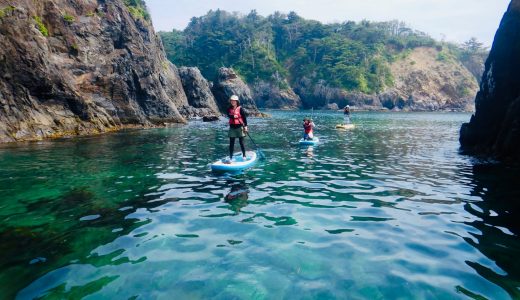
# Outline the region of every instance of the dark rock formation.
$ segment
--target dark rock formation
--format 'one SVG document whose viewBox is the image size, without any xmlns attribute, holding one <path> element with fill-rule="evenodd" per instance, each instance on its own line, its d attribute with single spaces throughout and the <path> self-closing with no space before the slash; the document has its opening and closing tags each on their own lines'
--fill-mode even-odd
<svg viewBox="0 0 520 300">
<path fill-rule="evenodd" d="M 132 15 L 122 0 L 105 1 L 99 0 L 46 0 L 38 1 L 20 0 L 4 1 L 0 5 L 2 12 L 0 19 L 0 142 L 28 140 L 67 135 L 96 133 L 131 126 L 152 126 L 172 122 L 185 122 L 177 108 L 188 104 L 177 70 L 165 57 L 160 39 L 156 35 L 150 22 L 141 17 Z"/>
<path fill-rule="evenodd" d="M 339 107 L 337 103 L 331 103 L 327 104 L 324 108 L 323 106 L 323 109 L 328 110 L 339 110 Z"/>
<path fill-rule="evenodd" d="M 179 70 L 181 81 L 188 100 L 189 107 L 184 106 L 179 108 L 179 111 L 185 116 L 192 118 L 200 116 L 207 117 L 216 117 L 217 119 L 220 114 L 219 110 L 214 97 L 212 93 L 210 84 L 201 74 L 199 69 L 194 67 L 181 67 Z"/>
<path fill-rule="evenodd" d="M 232 68 L 220 68 L 216 79 L 213 86 L 212 91 L 217 101 L 217 103 L 221 112 L 225 113 L 229 105 L 229 99 L 231 95 L 238 95 L 241 104 L 251 116 L 264 116 L 258 109 L 254 100 L 250 88 L 237 75 Z"/>
<path fill-rule="evenodd" d="M 311 79 L 305 77 L 300 80 L 296 86 L 295 91 L 301 98 L 305 107 L 309 108 L 313 107 L 320 108 L 326 108 L 335 103 L 337 106 L 342 108 L 346 106 L 347 104 L 358 108 L 369 109 L 381 109 L 381 102 L 377 95 L 370 95 L 359 92 L 349 92 L 342 89 L 329 86 L 324 80 L 319 80 L 315 85 Z"/>
<path fill-rule="evenodd" d="M 263 81 L 259 81 L 254 84 L 252 88 L 253 92 L 253 97 L 255 100 L 258 107 L 276 109 L 296 109 L 301 107 L 302 103 L 300 97 L 290 88 L 288 83 L 284 81 L 279 84 L 275 84 Z M 286 88 L 280 88 L 279 85 L 286 86 Z"/>
<path fill-rule="evenodd" d="M 217 116 L 205 116 L 202 118 L 203 122 L 211 122 L 218 121 L 219 119 L 219 117 Z"/>
<path fill-rule="evenodd" d="M 393 89 L 392 89 L 378 95 L 379 100 L 382 106 L 382 107 L 386 108 L 390 110 L 401 110 L 405 108 L 405 107 L 410 105 L 409 104 L 408 99 L 406 100 L 402 98 L 399 94 L 399 92 Z"/>
<path fill-rule="evenodd" d="M 502 20 L 485 66 L 485 71 L 475 100 L 476 110 L 469 123 L 463 124 L 460 135 L 460 142 L 463 149 L 470 153 L 488 155 L 507 160 L 520 160 L 520 0 L 513 0 Z"/>
</svg>

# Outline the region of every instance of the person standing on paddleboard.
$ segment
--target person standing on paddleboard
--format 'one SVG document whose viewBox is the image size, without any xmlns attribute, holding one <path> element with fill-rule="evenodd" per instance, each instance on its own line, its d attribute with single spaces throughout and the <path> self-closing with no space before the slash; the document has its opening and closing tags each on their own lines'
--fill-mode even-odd
<svg viewBox="0 0 520 300">
<path fill-rule="evenodd" d="M 347 106 L 344 109 L 344 124 L 349 124 L 351 123 L 350 118 L 350 114 L 351 114 L 350 110 L 350 106 L 349 105 L 345 105 Z"/>
<path fill-rule="evenodd" d="M 306 140 L 313 140 L 313 130 L 315 127 L 315 123 L 311 120 L 313 119 L 305 118 L 303 122 L 304 132 L 303 139 Z"/>
<path fill-rule="evenodd" d="M 230 98 L 230 107 L 228 108 L 229 126 L 229 131 L 228 135 L 230 139 L 229 149 L 230 163 L 233 157 L 235 141 L 237 137 L 238 138 L 244 160 L 246 157 L 246 153 L 244 143 L 244 138 L 248 132 L 247 121 L 247 114 L 245 110 L 240 106 L 239 97 L 236 95 L 232 95 Z"/>
</svg>

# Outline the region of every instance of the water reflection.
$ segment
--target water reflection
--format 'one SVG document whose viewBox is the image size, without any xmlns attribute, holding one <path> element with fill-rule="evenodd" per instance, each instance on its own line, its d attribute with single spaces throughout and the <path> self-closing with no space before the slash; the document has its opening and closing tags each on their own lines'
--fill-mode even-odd
<svg viewBox="0 0 520 300">
<path fill-rule="evenodd" d="M 520 253 L 520 241 L 518 237 L 520 233 L 520 189 L 518 185 L 520 176 L 520 168 L 515 168 L 498 165 L 474 165 L 473 170 L 473 180 L 474 187 L 472 191 L 473 195 L 480 195 L 483 201 L 467 203 L 464 208 L 468 212 L 478 217 L 478 219 L 465 223 L 479 230 L 481 233 L 469 233 L 472 237 L 466 237 L 465 240 L 494 262 L 498 268 L 492 268 L 473 261 L 465 262 L 470 266 L 480 275 L 490 281 L 500 286 L 514 299 L 520 299 L 520 262 L 516 257 L 512 257 L 511 253 Z"/>
<path fill-rule="evenodd" d="M 313 158 L 314 156 L 314 148 L 313 146 L 309 146 L 305 151 L 306 156 L 309 158 Z"/>
<path fill-rule="evenodd" d="M 230 205 L 230 209 L 236 213 L 239 213 L 241 209 L 248 205 L 249 192 L 250 192 L 247 186 L 244 181 L 239 182 L 231 183 L 231 188 L 229 192 L 225 197 L 225 201 Z"/>
</svg>

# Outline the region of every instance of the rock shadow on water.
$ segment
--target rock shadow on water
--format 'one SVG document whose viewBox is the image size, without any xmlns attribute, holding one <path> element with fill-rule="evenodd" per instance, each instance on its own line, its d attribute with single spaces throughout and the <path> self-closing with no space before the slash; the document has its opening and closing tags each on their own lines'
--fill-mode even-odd
<svg viewBox="0 0 520 300">
<path fill-rule="evenodd" d="M 466 203 L 464 209 L 479 219 L 465 223 L 479 230 L 480 234 L 468 232 L 471 236 L 463 239 L 477 249 L 496 264 L 501 270 L 494 270 L 477 262 L 467 261 L 466 263 L 471 267 L 481 276 L 501 287 L 514 299 L 520 299 L 520 261 L 515 259 L 520 253 L 520 218 L 520 188 L 518 180 L 520 176 L 520 166 L 513 167 L 496 164 L 473 165 L 472 181 L 473 185 L 472 195 L 479 195 L 483 201 Z"/>
</svg>

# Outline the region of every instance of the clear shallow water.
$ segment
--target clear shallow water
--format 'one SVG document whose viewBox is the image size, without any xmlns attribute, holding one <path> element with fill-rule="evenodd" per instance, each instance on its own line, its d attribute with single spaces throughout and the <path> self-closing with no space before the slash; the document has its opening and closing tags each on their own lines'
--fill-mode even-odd
<svg viewBox="0 0 520 300">
<path fill-rule="evenodd" d="M 18 298 L 155 299 L 332 299 L 503 299 L 520 298 L 519 227 L 520 172 L 516 169 L 486 165 L 458 153 L 458 129 L 470 116 L 465 114 L 419 113 L 355 113 L 354 118 L 357 128 L 351 131 L 336 131 L 333 126 L 341 120 L 341 113 L 315 112 L 316 134 L 323 143 L 313 148 L 299 147 L 301 112 L 272 112 L 274 118 L 251 120 L 251 133 L 268 158 L 242 175 L 221 176 L 209 173 L 209 164 L 227 153 L 226 124 L 193 123 L 177 128 L 130 131 L 93 137 L 4 146 L 0 147 L 0 299 Z"/>
</svg>

